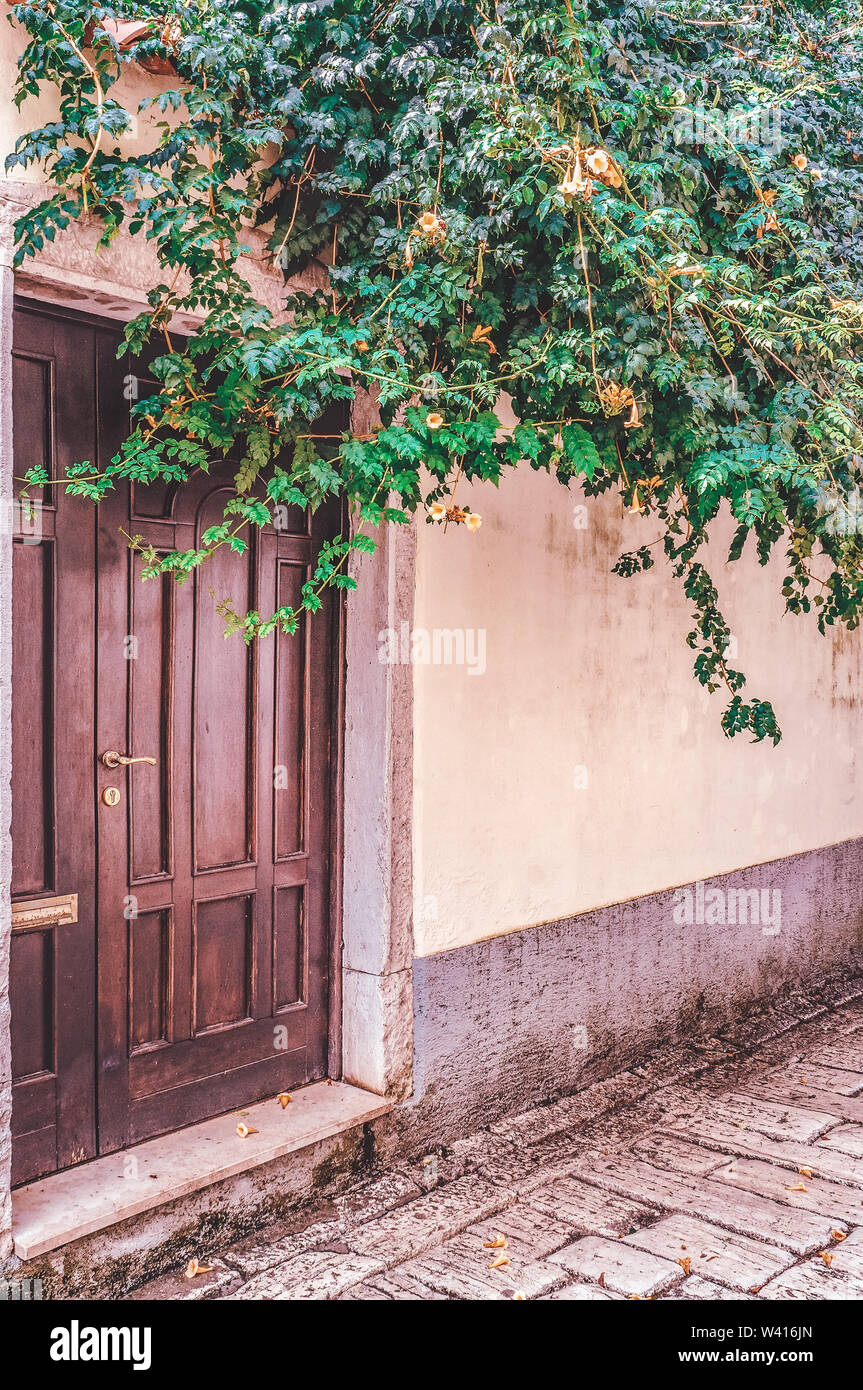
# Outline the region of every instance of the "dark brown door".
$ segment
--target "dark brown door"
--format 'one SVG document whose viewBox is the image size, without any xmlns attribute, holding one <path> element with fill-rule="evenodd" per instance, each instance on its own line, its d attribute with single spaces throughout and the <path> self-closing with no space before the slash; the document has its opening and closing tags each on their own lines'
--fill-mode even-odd
<svg viewBox="0 0 863 1390">
<path fill-rule="evenodd" d="M 327 1074 L 331 892 L 331 843 L 338 635 L 335 603 L 293 635 L 247 644 L 225 636 L 218 600 L 261 611 L 297 601 L 321 541 L 338 528 L 337 508 L 309 519 L 297 508 L 254 538 L 244 557 L 221 550 L 182 586 L 167 578 L 141 582 L 141 562 L 125 541 L 132 534 L 162 550 L 191 548 L 221 516 L 230 473 L 215 468 L 180 488 L 132 486 L 116 493 L 98 509 L 56 490 L 57 532 L 75 539 L 75 562 L 54 587 L 56 614 L 46 614 L 42 650 L 62 640 L 51 621 L 77 593 L 77 609 L 88 617 L 68 635 L 69 663 L 48 728 L 67 727 L 62 759 L 42 754 L 44 786 L 53 788 L 61 837 L 70 836 L 70 850 L 51 890 L 78 893 L 78 922 L 50 932 L 66 934 L 79 987 L 73 998 L 66 976 L 42 949 L 41 977 L 25 966 L 26 990 L 57 1020 L 56 1043 L 70 1030 L 70 1050 L 83 1075 L 73 1103 L 90 1119 L 74 1150 L 59 1147 L 60 1098 L 71 1083 L 47 1042 L 17 1075 L 16 1120 L 29 1094 L 27 1133 L 50 1129 L 35 1158 L 33 1137 L 22 1143 L 18 1179 L 144 1139 Z M 117 359 L 114 329 L 19 312 L 21 342 L 40 341 L 55 380 L 56 441 L 64 437 L 59 411 L 69 364 L 75 362 L 81 397 L 90 402 L 92 451 L 70 439 L 63 457 L 109 459 L 128 427 L 129 399 L 153 389 L 144 368 Z M 31 807 L 24 840 L 38 847 Z M 41 679 L 31 651 L 27 689 Z M 35 928 L 15 935 L 18 955 L 26 938 L 38 936 Z M 76 787 L 81 803 L 70 800 L 63 778 Z M 22 713 L 31 743 L 37 722 Z M 23 438 L 16 402 L 16 439 Z"/>
<path fill-rule="evenodd" d="M 47 485 L 33 515 L 15 508 L 13 559 L 13 844 L 11 976 L 13 1091 L 13 1181 L 19 1182 L 96 1154 L 95 1075 L 96 810 L 94 797 L 93 720 L 95 693 L 95 515 Z M 13 369 L 14 459 L 16 476 L 41 463 L 51 477 L 62 476 L 67 464 L 95 457 L 97 447 L 94 395 L 92 331 L 82 330 L 73 341 L 65 324 L 29 314 L 16 314 Z M 63 911 L 58 899 L 77 893 L 77 911 Z"/>
</svg>

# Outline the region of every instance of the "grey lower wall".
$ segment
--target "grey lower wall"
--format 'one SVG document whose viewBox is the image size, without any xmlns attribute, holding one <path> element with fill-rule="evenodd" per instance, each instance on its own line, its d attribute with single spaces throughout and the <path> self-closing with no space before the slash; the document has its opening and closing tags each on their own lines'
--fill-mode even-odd
<svg viewBox="0 0 863 1390">
<path fill-rule="evenodd" d="M 671 890 L 414 961 L 415 1019 L 414 1100 L 421 1133 L 440 1143 L 553 1097 L 573 1091 L 633 1062 L 651 1047 L 725 1024 L 760 1000 L 794 989 L 824 972 L 860 965 L 863 941 L 863 841 L 857 840 L 738 871 L 689 889 L 693 922 L 679 921 L 687 909 L 684 890 Z M 723 923 L 739 889 L 767 890 L 768 921 L 752 925 Z"/>
</svg>

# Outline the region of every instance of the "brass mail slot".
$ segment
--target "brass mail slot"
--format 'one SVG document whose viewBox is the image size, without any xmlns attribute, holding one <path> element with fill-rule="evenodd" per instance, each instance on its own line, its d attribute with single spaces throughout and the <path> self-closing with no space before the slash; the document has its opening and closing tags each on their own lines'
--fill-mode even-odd
<svg viewBox="0 0 863 1390">
<path fill-rule="evenodd" d="M 12 931 L 43 926 L 70 924 L 78 921 L 78 894 L 68 894 L 63 896 L 39 898 L 14 903 L 12 907 Z"/>
</svg>

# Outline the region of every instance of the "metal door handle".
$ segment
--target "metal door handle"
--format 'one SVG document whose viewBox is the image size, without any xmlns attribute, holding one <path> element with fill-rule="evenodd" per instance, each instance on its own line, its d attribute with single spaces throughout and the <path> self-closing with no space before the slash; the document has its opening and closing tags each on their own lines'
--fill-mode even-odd
<svg viewBox="0 0 863 1390">
<path fill-rule="evenodd" d="M 135 763 L 147 763 L 155 766 L 157 761 L 154 757 L 131 757 L 123 755 L 114 750 L 108 750 L 102 754 L 100 760 L 104 766 L 110 769 L 114 769 L 121 766 L 128 766 Z"/>
</svg>

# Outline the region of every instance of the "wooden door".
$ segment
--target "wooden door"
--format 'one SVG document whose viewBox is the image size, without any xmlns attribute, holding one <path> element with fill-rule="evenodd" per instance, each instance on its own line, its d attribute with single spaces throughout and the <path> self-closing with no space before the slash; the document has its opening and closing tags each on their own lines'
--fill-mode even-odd
<svg viewBox="0 0 863 1390">
<path fill-rule="evenodd" d="M 161 550 L 190 547 L 220 518 L 232 469 L 215 467 L 182 487 L 133 485 L 118 491 L 98 508 L 61 495 L 55 504 L 77 534 L 88 534 L 95 559 L 71 583 L 85 594 L 91 628 L 79 632 L 68 706 L 79 738 L 72 757 L 89 783 L 87 813 L 76 833 L 89 847 L 87 884 L 75 867 L 69 889 L 81 903 L 90 904 L 89 1015 L 75 1033 L 83 1054 L 92 1046 L 92 1136 L 83 1156 L 110 1151 L 321 1077 L 327 1073 L 333 812 L 338 662 L 338 607 L 331 602 L 293 637 L 270 638 L 246 646 L 239 637 L 226 638 L 216 603 L 229 597 L 239 611 L 296 603 L 320 544 L 339 525 L 338 508 L 320 510 L 313 520 L 294 508 L 279 528 L 258 532 L 244 557 L 221 550 L 181 587 L 169 578 L 141 582 L 141 562 L 125 538 L 134 534 Z M 77 361 L 89 360 L 99 459 L 108 460 L 128 428 L 130 398 L 153 389 L 144 368 L 116 358 L 117 332 L 27 314 L 50 330 Z M 65 984 L 54 972 L 55 1005 L 63 1013 Z M 74 1160 L 58 1152 L 55 1167 Z"/>
<path fill-rule="evenodd" d="M 96 514 L 49 484 L 36 499 L 35 516 L 16 506 L 13 515 L 13 816 L 13 925 L 10 968 L 13 1081 L 13 1179 L 14 1183 L 92 1157 L 97 1152 L 95 1104 L 95 942 L 96 812 L 94 795 L 93 720 L 95 693 L 95 613 L 93 579 L 96 553 Z M 94 457 L 97 451 L 93 330 L 82 327 L 74 341 L 61 321 L 22 312 L 15 319 L 13 370 L 14 466 L 18 477 L 41 463 L 51 478 L 62 476 L 67 464 Z"/>
</svg>

